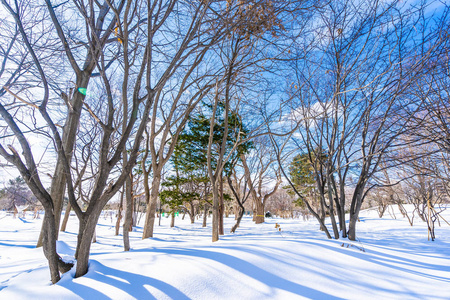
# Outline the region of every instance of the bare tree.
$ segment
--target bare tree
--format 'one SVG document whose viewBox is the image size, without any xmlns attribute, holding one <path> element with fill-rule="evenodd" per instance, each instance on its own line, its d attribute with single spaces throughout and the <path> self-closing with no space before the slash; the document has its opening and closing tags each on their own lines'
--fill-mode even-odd
<svg viewBox="0 0 450 300">
<path fill-rule="evenodd" d="M 270 197 L 277 191 L 281 183 L 281 176 L 279 167 L 276 163 L 276 158 L 273 152 L 273 148 L 268 144 L 269 140 L 265 138 L 261 138 L 254 140 L 255 146 L 255 150 L 249 153 L 251 155 L 242 155 L 241 158 L 245 176 L 251 193 L 255 209 L 254 214 L 254 220 L 256 224 L 264 223 L 265 211 L 265 205 Z M 269 188 L 268 184 L 273 184 L 273 187 Z"/>
<path fill-rule="evenodd" d="M 316 169 L 317 187 L 330 217 L 335 238 L 339 238 L 339 230 L 343 237 L 347 237 L 345 218 L 346 206 L 351 210 L 348 231 L 348 238 L 355 241 L 357 219 L 368 188 L 368 181 L 377 172 L 380 162 L 386 153 L 395 146 L 395 142 L 408 128 L 408 118 L 401 114 L 402 109 L 409 106 L 411 99 L 406 97 L 408 88 L 422 76 L 424 62 L 429 60 L 437 46 L 432 46 L 422 54 L 417 54 L 415 50 L 420 42 L 411 37 L 417 37 L 413 24 L 419 22 L 423 7 L 409 9 L 396 1 L 386 3 L 377 1 L 358 3 L 351 1 L 332 2 L 319 13 L 319 28 L 314 32 L 322 37 L 316 44 L 312 44 L 311 55 L 304 60 L 295 62 L 296 82 L 291 87 L 291 92 L 299 98 L 298 107 L 294 113 L 300 119 L 305 119 L 299 131 L 301 138 L 298 145 L 307 149 L 310 154 L 310 160 Z M 351 199 L 346 199 L 346 186 L 352 186 L 353 192 Z M 339 229 L 335 218 L 335 213 L 339 220 Z M 350 175 L 357 180 L 351 182 Z M 406 40 L 413 40 L 407 44 Z"/>
</svg>

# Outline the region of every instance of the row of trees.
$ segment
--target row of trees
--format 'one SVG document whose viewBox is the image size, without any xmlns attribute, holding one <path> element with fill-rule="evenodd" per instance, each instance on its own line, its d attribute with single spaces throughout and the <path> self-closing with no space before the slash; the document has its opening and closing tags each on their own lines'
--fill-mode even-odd
<svg viewBox="0 0 450 300">
<path fill-rule="evenodd" d="M 76 277 L 87 273 L 90 248 L 99 216 L 107 203 L 122 190 L 121 202 L 126 212 L 123 227 L 124 249 L 130 250 L 128 233 L 133 224 L 133 206 L 137 197 L 137 177 L 141 178 L 146 210 L 143 238 L 152 238 L 159 199 L 174 209 L 183 204 L 194 218 L 194 201 L 202 201 L 204 210 L 212 209 L 212 240 L 217 241 L 223 232 L 224 199 L 232 196 L 240 207 L 234 232 L 239 225 L 247 198 L 254 202 L 256 224 L 264 221 L 265 205 L 270 197 L 278 194 L 284 177 L 292 192 L 317 220 L 328 237 L 356 239 L 356 224 L 361 206 L 370 192 L 381 185 L 393 185 L 403 179 L 390 171 L 409 160 L 401 155 L 407 149 L 427 144 L 445 160 L 449 150 L 448 65 L 448 6 L 438 2 L 409 5 L 399 1 L 329 1 L 213 0 L 191 1 L 165 0 L 45 1 L 45 6 L 36 1 L 0 0 L 6 11 L 2 19 L 0 108 L 1 122 L 0 156 L 10 165 L 15 166 L 45 211 L 40 243 L 48 260 L 53 284 L 72 265 L 59 258 L 56 248 L 64 197 L 79 218 Z M 29 142 L 37 137 L 46 143 L 48 159 L 36 162 L 37 147 Z M 448 165 L 439 161 L 436 168 L 442 173 L 448 171 Z M 391 183 L 380 183 L 379 174 L 389 174 Z M 325 223 L 325 216 L 330 216 L 332 233 Z M 346 212 L 351 214 L 347 229 Z M 417 156 L 428 156 L 427 150 Z"/>
</svg>

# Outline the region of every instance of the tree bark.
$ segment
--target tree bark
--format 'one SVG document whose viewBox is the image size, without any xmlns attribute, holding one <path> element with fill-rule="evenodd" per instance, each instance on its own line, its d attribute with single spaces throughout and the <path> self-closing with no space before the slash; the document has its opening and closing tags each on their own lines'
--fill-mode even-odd
<svg viewBox="0 0 450 300">
<path fill-rule="evenodd" d="M 238 228 L 243 217 L 244 213 L 245 212 L 243 208 L 240 208 L 237 217 L 235 225 L 231 228 L 230 232 L 233 233 L 235 233 L 236 229 Z"/>
<path fill-rule="evenodd" d="M 212 242 L 218 241 L 219 239 L 219 197 L 218 190 L 216 185 L 214 185 L 213 187 L 212 185 L 213 195 L 213 199 L 212 220 Z"/>
<path fill-rule="evenodd" d="M 223 177 L 221 173 L 220 176 L 220 184 L 219 191 L 220 189 L 219 206 L 218 214 L 219 218 L 218 222 L 219 221 L 218 225 L 219 235 L 224 235 L 224 203 L 223 184 Z"/>
<path fill-rule="evenodd" d="M 254 221 L 255 219 L 255 224 L 260 224 L 264 222 L 265 221 L 264 208 L 264 203 L 260 200 L 262 199 L 257 198 L 256 200 L 255 198 L 255 214 Z"/>
<path fill-rule="evenodd" d="M 76 265 L 75 279 L 86 274 L 88 270 L 89 264 L 89 255 L 92 242 L 99 216 L 102 208 L 97 207 L 95 211 L 88 215 L 87 216 L 85 221 L 80 220 L 79 235 L 77 247 L 76 251 L 77 267 Z"/>
<path fill-rule="evenodd" d="M 132 185 L 132 181 L 131 177 L 132 175 L 130 174 L 127 179 L 125 183 L 125 197 L 126 205 L 125 218 L 123 226 L 123 235 L 124 251 L 128 251 L 130 250 L 130 246 L 129 237 L 130 228 L 132 225 L 132 214 L 133 204 Z M 124 157 L 124 161 L 125 163 L 125 159 Z"/>
<path fill-rule="evenodd" d="M 208 205 L 205 204 L 204 212 L 203 216 L 203 220 L 202 227 L 206 227 L 207 225 L 207 221 L 208 209 Z"/>
<path fill-rule="evenodd" d="M 171 214 L 171 221 L 170 226 L 171 228 L 174 227 L 175 219 L 175 214 L 174 210 Z"/>
<path fill-rule="evenodd" d="M 56 251 L 56 229 L 54 216 L 51 211 L 46 211 L 43 220 L 44 225 L 42 229 L 43 235 L 42 243 L 43 247 L 43 251 L 45 256 L 48 260 L 51 278 L 53 284 L 57 283 L 60 279 L 59 269 L 58 266 L 58 262 L 59 258 Z"/>
<path fill-rule="evenodd" d="M 65 232 L 66 230 L 66 228 L 70 214 L 71 208 L 71 206 L 69 202 L 66 208 L 64 217 L 62 222 L 60 231 Z"/>
<path fill-rule="evenodd" d="M 191 205 L 191 210 L 189 215 L 190 217 L 191 224 L 194 224 L 195 220 L 196 212 L 195 207 L 193 203 L 189 204 Z"/>
<path fill-rule="evenodd" d="M 70 164 L 73 150 L 79 125 L 79 122 L 81 114 L 83 99 L 84 96 L 78 92 L 74 92 L 71 103 L 72 109 L 70 109 L 63 130 L 62 141 L 68 163 Z M 66 175 L 62 158 L 58 158 L 54 173 L 52 178 L 50 194 L 54 204 L 54 219 L 56 228 L 59 228 L 66 186 Z M 92 69 L 86 73 L 81 73 L 86 75 L 81 75 L 77 78 L 76 85 L 79 87 L 87 87 Z M 41 228 L 41 233 L 38 239 L 37 246 L 35 247 L 41 247 L 42 243 L 43 233 Z M 58 230 L 55 238 L 58 239 Z"/>
<path fill-rule="evenodd" d="M 116 222 L 115 229 L 115 234 L 116 236 L 119 235 L 120 227 L 120 225 L 122 217 L 123 203 L 124 195 L 125 191 L 124 190 L 121 194 L 120 201 L 118 209 Z"/>
<path fill-rule="evenodd" d="M 147 205 L 145 222 L 143 231 L 143 235 L 142 239 L 153 237 L 153 233 L 154 227 L 155 217 L 157 206 L 157 201 L 161 178 L 161 170 L 154 169 L 154 175 L 152 183 L 152 187 L 150 195 L 150 200 Z"/>
</svg>

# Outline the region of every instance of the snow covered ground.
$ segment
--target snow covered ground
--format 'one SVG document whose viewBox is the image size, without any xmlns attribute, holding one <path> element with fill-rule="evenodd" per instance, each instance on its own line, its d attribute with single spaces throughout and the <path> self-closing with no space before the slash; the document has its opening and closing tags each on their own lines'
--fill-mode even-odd
<svg viewBox="0 0 450 300">
<path fill-rule="evenodd" d="M 73 279 L 74 272 L 65 273 L 58 284 L 50 285 L 48 268 L 41 249 L 34 248 L 40 230 L 41 220 L 15 219 L 0 212 L 0 299 L 221 299 L 450 299 L 450 226 L 442 222 L 442 227 L 436 228 L 437 241 L 427 241 L 426 225 L 416 217 L 414 228 L 397 211 L 395 220 L 388 214 L 380 220 L 374 210 L 362 211 L 357 230 L 360 241 L 328 240 L 314 221 L 267 219 L 265 224 L 254 225 L 249 217 L 245 218 L 235 235 L 228 233 L 235 220 L 231 217 L 225 219 L 225 235 L 216 243 L 211 242 L 211 228 L 201 228 L 201 219 L 190 225 L 187 217 L 183 222 L 179 216 L 175 228 L 169 228 L 169 219 L 163 218 L 161 227 L 156 226 L 154 239 L 141 240 L 142 226 L 131 234 L 131 252 L 122 252 L 122 236 L 114 236 L 114 220 L 102 217 L 97 228 L 97 243 L 92 246 L 89 273 L 81 278 Z M 76 241 L 77 224 L 76 217 L 70 217 L 68 231 L 59 235 L 58 250 L 66 259 L 73 257 Z M 450 207 L 443 216 L 450 221 Z M 280 223 L 282 231 L 275 230 L 275 223 Z"/>
</svg>

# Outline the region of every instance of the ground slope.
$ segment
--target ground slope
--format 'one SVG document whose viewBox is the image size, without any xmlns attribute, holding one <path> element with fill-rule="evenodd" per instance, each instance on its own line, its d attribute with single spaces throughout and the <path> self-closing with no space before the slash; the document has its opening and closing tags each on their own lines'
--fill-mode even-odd
<svg viewBox="0 0 450 300">
<path fill-rule="evenodd" d="M 246 217 L 236 234 L 227 234 L 235 219 L 226 217 L 226 234 L 217 243 L 211 243 L 210 227 L 202 228 L 200 219 L 195 225 L 186 220 L 177 219 L 175 228 L 169 228 L 169 219 L 163 218 L 161 226 L 156 226 L 154 239 L 141 240 L 142 227 L 131 234 L 132 251 L 123 253 L 121 236 L 114 236 L 114 220 L 109 216 L 101 218 L 97 230 L 97 243 L 93 245 L 89 273 L 81 278 L 73 279 L 73 272 L 66 273 L 58 284 L 50 285 L 48 267 L 41 250 L 34 248 L 42 220 L 16 219 L 0 213 L 0 299 L 220 299 L 450 299 L 450 226 L 444 223 L 436 231 L 437 240 L 433 242 L 427 240 L 426 225 L 416 218 L 414 228 L 398 212 L 379 219 L 373 209 L 362 212 L 357 232 L 360 241 L 352 242 L 345 240 L 327 240 L 314 221 L 267 219 L 265 224 L 255 225 Z M 75 217 L 71 217 L 68 231 L 60 234 L 59 252 L 68 259 L 73 257 L 76 240 L 77 225 Z M 275 223 L 281 224 L 281 233 L 275 228 Z M 450 211 L 443 216 L 450 219 Z"/>
</svg>

